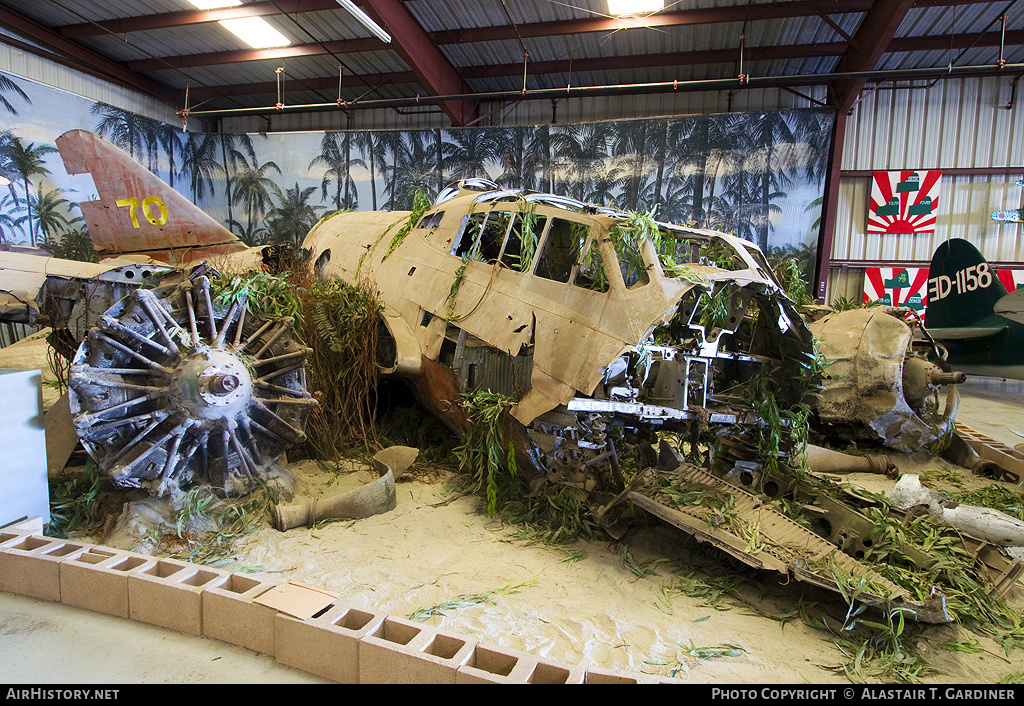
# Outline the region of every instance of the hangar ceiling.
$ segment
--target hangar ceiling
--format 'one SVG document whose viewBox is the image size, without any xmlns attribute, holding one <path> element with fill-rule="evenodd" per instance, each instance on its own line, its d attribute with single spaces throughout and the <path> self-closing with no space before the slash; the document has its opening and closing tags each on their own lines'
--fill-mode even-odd
<svg viewBox="0 0 1024 706">
<path fill-rule="evenodd" d="M 0 0 L 0 42 L 163 99 L 196 118 L 437 104 L 454 126 L 469 124 L 496 104 L 574 95 L 600 96 L 775 87 L 804 94 L 809 86 L 828 86 L 826 101 L 810 100 L 848 113 L 864 89 L 884 83 L 937 79 L 947 76 L 1024 73 L 1024 0 L 665 0 L 664 9 L 614 16 L 606 0 L 355 0 L 372 22 L 361 23 L 342 0 L 227 0 L 238 5 L 202 10 L 186 0 Z M 220 23 L 258 18 L 282 35 L 285 46 L 254 49 Z"/>
</svg>

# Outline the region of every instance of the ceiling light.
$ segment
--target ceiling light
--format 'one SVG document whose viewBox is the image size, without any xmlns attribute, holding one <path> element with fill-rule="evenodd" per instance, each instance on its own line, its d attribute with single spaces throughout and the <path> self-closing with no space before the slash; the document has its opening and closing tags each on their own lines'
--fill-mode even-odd
<svg viewBox="0 0 1024 706">
<path fill-rule="evenodd" d="M 373 34 L 382 41 L 386 43 L 391 43 L 391 36 L 379 26 L 367 15 L 350 0 L 337 0 L 338 4 L 348 11 L 356 19 Z"/>
<path fill-rule="evenodd" d="M 203 10 L 219 9 L 222 8 L 239 6 L 242 2 L 239 0 L 189 0 L 190 3 L 198 9 Z"/>
<path fill-rule="evenodd" d="M 664 9 L 664 0 L 608 0 L 609 13 L 617 17 L 647 15 Z"/>
<path fill-rule="evenodd" d="M 267 23 L 262 17 L 250 17 L 218 21 L 218 23 L 254 48 L 262 48 L 286 46 L 292 44 L 287 38 Z"/>
</svg>

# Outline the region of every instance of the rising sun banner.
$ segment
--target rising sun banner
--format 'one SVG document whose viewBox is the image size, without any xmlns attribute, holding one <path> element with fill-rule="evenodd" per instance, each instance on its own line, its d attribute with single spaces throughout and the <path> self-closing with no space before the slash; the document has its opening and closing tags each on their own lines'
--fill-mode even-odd
<svg viewBox="0 0 1024 706">
<path fill-rule="evenodd" d="M 932 233 L 935 229 L 942 170 L 918 170 L 914 171 L 896 171 L 874 172 L 867 224 L 867 233 L 890 233 L 903 234 Z"/>
</svg>

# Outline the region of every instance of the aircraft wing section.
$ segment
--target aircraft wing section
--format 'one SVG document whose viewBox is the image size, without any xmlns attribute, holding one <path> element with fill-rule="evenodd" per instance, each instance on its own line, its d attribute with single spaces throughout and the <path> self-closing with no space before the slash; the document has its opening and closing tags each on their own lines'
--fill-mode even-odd
<svg viewBox="0 0 1024 706">
<path fill-rule="evenodd" d="M 968 327 L 946 328 L 931 328 L 927 329 L 928 333 L 934 338 L 940 340 L 973 340 L 989 338 L 1005 331 L 1010 327 L 1002 326 L 1000 327 Z"/>
<path fill-rule="evenodd" d="M 1018 323 L 1024 324 L 1024 289 L 1020 289 L 1011 292 L 997 301 L 994 308 L 994 313 L 1009 319 Z"/>
</svg>

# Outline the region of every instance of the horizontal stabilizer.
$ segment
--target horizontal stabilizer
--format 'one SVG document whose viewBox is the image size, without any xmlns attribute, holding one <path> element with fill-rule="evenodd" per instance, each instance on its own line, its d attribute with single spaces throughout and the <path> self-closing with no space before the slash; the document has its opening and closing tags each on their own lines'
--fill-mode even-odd
<svg viewBox="0 0 1024 706">
<path fill-rule="evenodd" d="M 147 253 L 165 262 L 177 262 L 226 254 L 243 250 L 248 247 L 231 232 L 117 147 L 91 132 L 72 129 L 57 138 L 56 144 L 69 174 L 90 173 L 100 199 L 79 203 L 95 249 L 102 254 Z"/>
<path fill-rule="evenodd" d="M 997 301 L 993 312 L 1018 323 L 1024 324 L 1024 289 L 1018 289 L 1008 294 Z"/>
<path fill-rule="evenodd" d="M 927 329 L 928 333 L 934 338 L 938 340 L 968 340 L 983 339 L 992 337 L 1007 330 L 1008 326 L 1000 327 L 968 327 L 946 328 L 931 328 Z"/>
</svg>

